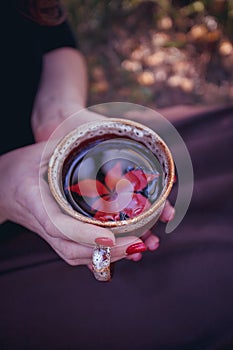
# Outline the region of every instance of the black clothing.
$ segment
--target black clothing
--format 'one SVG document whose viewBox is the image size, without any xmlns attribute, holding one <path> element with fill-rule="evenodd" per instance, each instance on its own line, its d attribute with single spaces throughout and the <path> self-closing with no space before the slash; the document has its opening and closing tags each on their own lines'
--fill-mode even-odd
<svg viewBox="0 0 233 350">
<path fill-rule="evenodd" d="M 2 118 L 3 124 L 1 128 L 0 143 L 0 151 L 3 153 L 25 145 L 33 143 L 33 138 L 30 120 L 33 103 L 39 84 L 43 61 L 43 54 L 49 51 L 63 46 L 76 47 L 76 41 L 72 32 L 67 23 L 56 26 L 43 26 L 27 19 L 19 13 L 17 9 L 13 6 L 12 1 L 7 1 L 2 4 L 3 23 L 2 34 L 3 38 L 1 50 L 2 50 L 2 72 L 1 77 L 2 89 Z M 4 29 L 8 31 L 6 35 Z"/>
</svg>

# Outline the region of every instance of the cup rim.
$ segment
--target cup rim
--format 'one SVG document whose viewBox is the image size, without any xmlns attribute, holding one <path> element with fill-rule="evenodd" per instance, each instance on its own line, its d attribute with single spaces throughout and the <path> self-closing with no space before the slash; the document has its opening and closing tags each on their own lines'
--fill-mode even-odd
<svg viewBox="0 0 233 350">
<path fill-rule="evenodd" d="M 56 146 L 50 158 L 48 166 L 48 183 L 53 196 L 61 208 L 67 214 L 83 222 L 111 229 L 111 228 L 122 227 L 129 225 L 133 225 L 153 215 L 153 213 L 159 209 L 165 202 L 173 186 L 175 173 L 175 168 L 172 153 L 165 142 L 155 131 L 140 123 L 131 120 L 120 118 L 105 118 L 105 119 L 93 121 L 83 124 L 74 129 L 61 139 Z M 82 129 L 87 131 L 91 126 L 94 127 L 100 124 L 111 124 L 114 123 L 118 123 L 137 128 L 140 130 L 146 131 L 157 139 L 158 143 L 162 146 L 168 163 L 168 174 L 165 189 L 156 201 L 149 208 L 138 215 L 132 218 L 120 221 L 103 221 L 85 216 L 74 209 L 68 202 L 62 201 L 60 196 L 61 195 L 63 199 L 65 199 L 61 191 L 60 195 L 57 192 L 53 177 L 54 165 L 60 153 L 60 151 L 75 134 Z M 64 158 L 61 167 L 61 170 L 65 160 Z M 71 144 L 75 143 L 78 139 L 77 138 Z M 55 178 L 59 179 L 59 176 Z"/>
</svg>

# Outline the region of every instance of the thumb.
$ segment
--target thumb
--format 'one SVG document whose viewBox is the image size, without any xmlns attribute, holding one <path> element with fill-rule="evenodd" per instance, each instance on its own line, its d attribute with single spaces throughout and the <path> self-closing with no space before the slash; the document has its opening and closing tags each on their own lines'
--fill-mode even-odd
<svg viewBox="0 0 233 350">
<path fill-rule="evenodd" d="M 108 246 L 115 246 L 115 237 L 113 233 L 109 230 L 92 224 L 84 223 L 65 214 L 59 213 L 55 219 L 55 224 L 65 237 L 69 238 L 71 240 L 80 244 L 86 245 L 90 245 L 92 246 L 98 244 L 102 244 Z"/>
</svg>

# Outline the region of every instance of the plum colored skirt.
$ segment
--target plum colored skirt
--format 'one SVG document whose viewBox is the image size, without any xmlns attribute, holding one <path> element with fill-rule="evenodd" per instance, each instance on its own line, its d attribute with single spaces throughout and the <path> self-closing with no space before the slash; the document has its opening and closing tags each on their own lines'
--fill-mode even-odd
<svg viewBox="0 0 233 350">
<path fill-rule="evenodd" d="M 191 155 L 194 169 L 195 182 L 193 198 L 187 214 L 182 222 L 171 235 L 164 234 L 164 224 L 158 224 L 155 229 L 161 240 L 160 248 L 155 252 L 145 252 L 142 261 L 138 263 L 123 260 L 115 264 L 115 273 L 111 283 L 101 283 L 96 281 L 89 270 L 84 266 L 71 267 L 61 260 L 46 243 L 35 234 L 19 226 L 9 222 L 2 225 L 0 237 L 0 349 L 41 349 L 46 350 L 60 349 L 167 350 L 212 350 L 233 349 L 233 156 L 233 108 L 225 107 L 203 113 L 193 114 L 175 121 L 175 125 L 185 141 Z M 140 121 L 156 130 L 153 120 L 149 118 Z"/>
</svg>

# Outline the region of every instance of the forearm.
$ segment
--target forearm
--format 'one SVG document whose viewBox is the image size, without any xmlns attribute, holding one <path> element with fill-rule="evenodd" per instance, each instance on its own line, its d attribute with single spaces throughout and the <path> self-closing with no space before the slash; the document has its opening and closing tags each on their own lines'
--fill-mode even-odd
<svg viewBox="0 0 233 350">
<path fill-rule="evenodd" d="M 86 65 L 82 54 L 78 51 L 72 48 L 65 47 L 54 50 L 44 55 L 43 70 L 41 80 L 40 93 L 44 95 L 43 97 L 45 98 L 49 96 L 66 98 L 77 102 L 83 107 L 85 106 L 86 100 L 87 82 Z"/>
<path fill-rule="evenodd" d="M 87 71 L 85 61 L 81 53 L 75 49 L 66 47 L 51 51 L 44 56 L 42 75 L 37 95 L 35 100 L 33 113 L 32 116 L 32 125 L 34 133 L 37 139 L 40 129 L 52 124 L 56 127 L 64 119 L 69 115 L 81 108 L 85 107 L 87 92 Z"/>
</svg>

